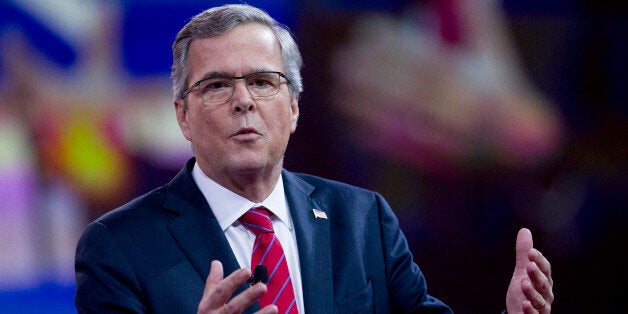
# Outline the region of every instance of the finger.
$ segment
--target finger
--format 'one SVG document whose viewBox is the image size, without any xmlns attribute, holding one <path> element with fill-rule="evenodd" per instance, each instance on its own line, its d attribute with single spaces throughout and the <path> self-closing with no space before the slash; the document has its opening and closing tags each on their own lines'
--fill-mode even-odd
<svg viewBox="0 0 628 314">
<path fill-rule="evenodd" d="M 222 263 L 217 260 L 215 260 L 211 262 L 210 268 L 210 272 L 207 280 L 206 283 L 205 289 L 207 290 L 208 287 L 214 286 L 218 284 L 222 280 L 224 276 Z"/>
<path fill-rule="evenodd" d="M 537 314 L 539 313 L 532 305 L 530 301 L 526 300 L 522 302 L 522 310 L 524 314 Z"/>
<path fill-rule="evenodd" d="M 217 261 L 213 261 L 203 294 L 199 308 L 202 309 L 216 309 L 224 306 L 235 290 L 249 278 L 251 274 L 250 270 L 246 269 L 239 269 L 223 279 L 223 272 L 222 265 Z"/>
<path fill-rule="evenodd" d="M 534 263 L 535 262 L 530 262 L 526 268 L 527 274 L 536 290 L 545 295 L 547 293 L 551 290 L 551 286 L 550 286 L 548 277 L 546 277 L 544 273 L 539 269 L 538 264 Z"/>
<path fill-rule="evenodd" d="M 544 277 L 546 278 L 539 283 L 537 279 L 536 280 L 534 275 L 529 272 L 534 270 L 532 266 L 528 270 L 528 275 L 531 279 L 536 289 L 541 292 L 546 302 L 546 306 L 541 310 L 539 312 L 543 314 L 549 314 L 551 311 L 551 306 L 553 302 L 554 298 L 553 289 L 553 280 L 551 274 L 551 265 L 548 259 L 544 257 L 542 253 L 536 249 L 532 249 L 529 253 L 530 260 L 535 263 L 537 267 L 543 275 L 538 277 Z"/>
<path fill-rule="evenodd" d="M 251 274 L 250 270 L 244 268 L 235 271 L 231 274 L 219 282 L 221 283 L 214 287 L 212 292 L 208 299 L 211 303 L 215 305 L 222 306 L 231 296 L 236 289 L 250 278 Z"/>
<path fill-rule="evenodd" d="M 521 269 L 525 268 L 529 261 L 529 251 L 532 249 L 533 245 L 532 235 L 529 229 L 525 228 L 521 228 L 518 233 L 516 241 L 516 264 L 515 268 Z"/>
<path fill-rule="evenodd" d="M 551 265 L 547 258 L 545 258 L 541 252 L 536 249 L 532 248 L 534 249 L 531 249 L 528 255 L 531 261 L 535 262 L 540 270 L 547 278 L 550 284 L 550 286 L 553 286 L 553 282 L 551 274 Z"/>
<path fill-rule="evenodd" d="M 260 310 L 261 311 L 255 312 L 258 314 L 277 314 L 278 312 L 278 307 L 272 304 L 270 305 L 269 305 Z"/>
<path fill-rule="evenodd" d="M 543 308 L 539 309 L 534 308 L 532 304 L 529 300 L 525 300 L 522 304 L 522 310 L 524 314 L 550 314 L 551 312 L 551 306 L 549 305 L 544 306 Z"/>
<path fill-rule="evenodd" d="M 552 283 L 539 268 L 537 264 L 533 262 L 530 262 L 526 270 L 529 277 L 534 290 L 540 293 L 545 302 L 552 304 L 554 298 L 552 288 Z"/>
<path fill-rule="evenodd" d="M 541 294 L 533 287 L 531 282 L 525 279 L 522 283 L 522 289 L 526 298 L 526 302 L 527 300 L 535 310 L 540 311 L 544 309 L 548 304 Z"/>
<path fill-rule="evenodd" d="M 199 307 L 201 308 L 203 304 L 207 304 L 207 300 L 216 286 L 218 285 L 223 278 L 223 267 L 220 261 L 215 260 L 211 262 L 210 268 L 210 272 L 206 281 L 205 286 Z"/>
<path fill-rule="evenodd" d="M 260 297 L 267 291 L 267 286 L 262 283 L 257 283 L 231 299 L 228 303 L 228 308 L 234 313 L 239 313 L 243 311 L 251 305 Z"/>
</svg>

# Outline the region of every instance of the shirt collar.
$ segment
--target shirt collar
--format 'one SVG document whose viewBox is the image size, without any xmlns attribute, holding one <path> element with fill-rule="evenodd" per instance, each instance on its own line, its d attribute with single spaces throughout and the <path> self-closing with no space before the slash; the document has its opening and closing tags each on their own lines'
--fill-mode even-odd
<svg viewBox="0 0 628 314">
<path fill-rule="evenodd" d="M 270 195 L 265 200 L 260 203 L 255 203 L 225 188 L 204 174 L 196 162 L 192 171 L 192 175 L 197 185 L 205 197 L 211 209 L 219 223 L 223 231 L 233 224 L 247 211 L 253 207 L 258 206 L 263 206 L 273 213 L 277 217 L 279 221 L 283 223 L 292 231 L 292 223 L 285 196 L 282 175 L 280 175 L 279 179 Z"/>
</svg>

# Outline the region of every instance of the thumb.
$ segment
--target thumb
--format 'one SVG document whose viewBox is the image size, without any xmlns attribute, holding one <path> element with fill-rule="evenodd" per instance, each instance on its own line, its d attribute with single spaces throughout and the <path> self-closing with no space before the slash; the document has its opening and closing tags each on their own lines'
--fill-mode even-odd
<svg viewBox="0 0 628 314">
<path fill-rule="evenodd" d="M 529 229 L 525 228 L 521 228 L 518 233 L 516 241 L 516 269 L 525 269 L 529 261 L 528 252 L 532 249 L 533 245 L 532 235 Z"/>
<path fill-rule="evenodd" d="M 217 260 L 213 260 L 210 267 L 210 271 L 206 284 L 207 286 L 212 285 L 217 285 L 223 278 L 223 267 L 221 262 Z"/>
</svg>

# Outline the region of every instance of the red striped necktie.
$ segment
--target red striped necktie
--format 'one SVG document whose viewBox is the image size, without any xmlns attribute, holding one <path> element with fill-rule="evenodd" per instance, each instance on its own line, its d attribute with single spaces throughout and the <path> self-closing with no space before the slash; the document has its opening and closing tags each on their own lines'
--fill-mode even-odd
<svg viewBox="0 0 628 314">
<path fill-rule="evenodd" d="M 270 304 L 275 304 L 278 308 L 280 313 L 298 313 L 294 292 L 284 252 L 279 240 L 275 235 L 270 218 L 270 213 L 265 207 L 254 207 L 239 218 L 240 222 L 256 235 L 253 248 L 251 264 L 251 269 L 258 265 L 264 265 L 268 271 L 267 292 L 259 298 L 258 302 L 263 307 Z"/>
</svg>

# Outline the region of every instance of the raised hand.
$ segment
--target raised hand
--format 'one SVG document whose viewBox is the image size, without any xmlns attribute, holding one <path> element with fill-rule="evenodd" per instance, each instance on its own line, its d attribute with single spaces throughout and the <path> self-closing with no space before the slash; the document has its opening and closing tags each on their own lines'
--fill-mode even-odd
<svg viewBox="0 0 628 314">
<path fill-rule="evenodd" d="M 235 290 L 249 279 L 251 275 L 251 270 L 244 268 L 236 271 L 223 279 L 223 267 L 220 261 L 212 261 L 209 275 L 207 279 L 203 295 L 199 304 L 197 313 L 240 313 L 256 301 L 267 289 L 266 285 L 262 283 L 255 284 L 233 298 L 231 296 Z M 261 314 L 273 314 L 278 312 L 277 306 L 269 305 L 257 312 Z"/>
<path fill-rule="evenodd" d="M 536 249 L 533 246 L 532 234 L 527 228 L 521 228 L 517 236 L 516 245 L 516 263 L 512 278 L 507 291 L 506 304 L 508 314 L 549 314 L 551 311 L 551 306 L 554 299 L 553 288 L 553 281 L 551 275 L 551 266 L 548 260 Z"/>
</svg>

